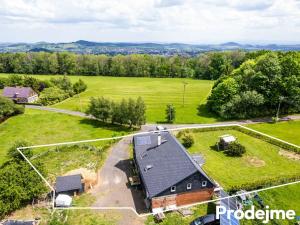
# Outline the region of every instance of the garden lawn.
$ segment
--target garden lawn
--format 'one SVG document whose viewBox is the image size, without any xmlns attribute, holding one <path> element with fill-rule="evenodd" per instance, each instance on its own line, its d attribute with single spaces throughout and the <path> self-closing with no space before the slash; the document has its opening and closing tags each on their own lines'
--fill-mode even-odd
<svg viewBox="0 0 300 225">
<path fill-rule="evenodd" d="M 290 121 L 286 122 L 279 122 L 275 124 L 269 123 L 264 123 L 247 125 L 248 127 L 273 136 L 291 143 L 298 145 L 300 145 L 300 121 Z"/>
<path fill-rule="evenodd" d="M 127 132 L 129 130 L 115 126 L 105 125 L 97 121 L 74 116 L 37 110 L 26 109 L 25 114 L 12 117 L 0 124 L 0 164 L 2 164 L 6 159 L 7 150 L 12 146 L 15 141 L 20 140 L 25 140 L 29 142 L 33 145 L 46 144 L 52 143 L 74 141 L 99 138 L 108 137 L 115 135 L 119 135 Z M 96 142 L 100 144 L 106 144 L 104 143 Z"/>
<path fill-rule="evenodd" d="M 123 98 L 136 98 L 140 95 L 144 100 L 147 107 L 147 123 L 161 122 L 165 122 L 165 109 L 167 104 L 173 104 L 176 109 L 176 123 L 209 123 L 216 122 L 217 118 L 210 114 L 206 109 L 204 105 L 213 85 L 213 81 L 173 78 L 146 78 L 124 77 L 112 77 L 90 76 L 69 76 L 72 82 L 76 82 L 80 78 L 86 83 L 88 87 L 86 91 L 80 94 L 55 105 L 53 107 L 78 111 L 85 111 L 89 103 L 89 99 L 92 97 L 98 97 L 102 96 L 114 100 L 119 101 Z M 56 75 L 32 75 L 41 79 L 50 79 Z M 187 82 L 185 97 L 185 107 L 183 107 L 183 82 Z M 198 116 L 198 106 L 201 105 L 200 109 L 200 113 Z M 9 76 L 6 74 L 2 74 L 1 76 Z"/>
<path fill-rule="evenodd" d="M 244 184 L 257 182 L 272 178 L 285 177 L 300 175 L 300 161 L 292 160 L 279 155 L 280 148 L 268 143 L 235 130 L 221 130 L 217 131 L 210 131 L 200 132 L 194 131 L 193 135 L 195 139 L 195 145 L 188 150 L 192 153 L 201 153 L 204 157 L 206 161 L 203 167 L 206 172 L 215 180 L 220 184 L 227 189 Z M 214 151 L 211 147 L 215 145 L 220 136 L 226 134 L 231 134 L 238 138 L 239 143 L 245 146 L 246 152 L 243 157 L 231 157 L 227 156 L 222 152 Z"/>
<path fill-rule="evenodd" d="M 292 210 L 296 210 L 296 215 L 300 215 L 300 184 L 293 184 L 295 185 L 291 185 L 278 188 L 266 191 L 260 192 L 259 194 L 265 202 L 268 205 L 273 209 Z"/>
</svg>

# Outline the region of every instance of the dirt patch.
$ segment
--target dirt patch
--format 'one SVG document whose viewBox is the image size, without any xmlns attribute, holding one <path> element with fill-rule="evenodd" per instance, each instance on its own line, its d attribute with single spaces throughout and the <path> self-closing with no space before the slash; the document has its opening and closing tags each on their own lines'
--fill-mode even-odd
<svg viewBox="0 0 300 225">
<path fill-rule="evenodd" d="M 85 168 L 78 168 L 80 169 L 76 169 L 68 172 L 64 175 L 72 175 L 81 174 L 83 178 L 83 180 L 82 180 L 85 186 L 85 190 L 88 190 L 93 188 L 93 186 L 97 185 L 98 181 L 98 177 L 96 172 L 89 170 Z"/>
<path fill-rule="evenodd" d="M 254 156 L 250 157 L 249 155 L 247 158 L 246 156 L 246 160 L 249 165 L 256 167 L 261 167 L 265 166 L 266 163 L 264 163 L 266 162 Z"/>
<path fill-rule="evenodd" d="M 293 160 L 300 161 L 300 154 L 297 154 L 297 153 L 284 150 L 281 149 L 279 152 L 279 155 L 287 158 Z"/>
</svg>

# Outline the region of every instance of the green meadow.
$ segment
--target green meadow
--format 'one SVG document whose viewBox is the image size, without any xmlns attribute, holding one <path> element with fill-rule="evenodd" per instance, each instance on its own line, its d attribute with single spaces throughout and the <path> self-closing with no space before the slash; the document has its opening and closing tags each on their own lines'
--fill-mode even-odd
<svg viewBox="0 0 300 225">
<path fill-rule="evenodd" d="M 114 135 L 119 135 L 129 131 L 125 129 L 117 126 L 106 125 L 94 120 L 84 119 L 84 118 L 68 115 L 58 113 L 48 112 L 38 110 L 26 109 L 25 114 L 12 117 L 0 124 L 0 164 L 6 160 L 6 154 L 8 149 L 12 146 L 15 141 L 21 140 L 25 140 L 33 145 L 47 144 L 61 142 L 75 141 L 99 138 L 107 137 L 111 137 Z"/>
<path fill-rule="evenodd" d="M 289 121 L 287 122 L 279 122 L 275 124 L 269 123 L 254 124 L 248 125 L 247 126 L 251 128 L 267 134 L 271 135 L 275 137 L 292 143 L 298 145 L 300 145 L 300 121 Z"/>
<path fill-rule="evenodd" d="M 88 87 L 86 91 L 82 93 L 57 104 L 51 107 L 54 107 L 78 111 L 85 111 L 89 103 L 89 99 L 92 97 L 100 97 L 102 96 L 109 99 L 119 101 L 123 98 L 136 98 L 140 95 L 144 100 L 147 106 L 147 110 L 146 114 L 148 123 L 160 123 L 165 122 L 165 109 L 167 104 L 173 104 L 176 108 L 176 123 L 212 123 L 217 121 L 218 119 L 209 113 L 204 106 L 212 88 L 214 82 L 206 80 L 183 79 L 177 78 L 147 78 L 125 77 L 82 76 L 69 76 L 72 82 L 76 82 L 80 78 L 86 83 Z M 54 75 L 32 75 L 41 79 L 48 79 Z M 186 88 L 183 107 L 183 82 L 187 83 Z M 0 76 L 8 76 L 7 74 L 3 74 Z M 200 111 L 197 110 L 200 105 Z"/>
<path fill-rule="evenodd" d="M 279 153 L 283 150 L 276 146 L 235 130 L 216 130 L 218 131 L 192 132 L 196 143 L 189 149 L 189 153 L 198 153 L 202 154 L 206 161 L 203 167 L 206 172 L 223 187 L 227 189 L 230 189 L 235 186 L 244 185 L 271 179 L 274 179 L 300 175 L 300 161 L 295 159 L 291 159 L 284 155 L 284 156 Z M 230 157 L 219 151 L 213 150 L 213 147 L 219 139 L 220 135 L 229 134 L 237 137 L 238 142 L 245 146 L 247 152 L 241 157 Z"/>
</svg>

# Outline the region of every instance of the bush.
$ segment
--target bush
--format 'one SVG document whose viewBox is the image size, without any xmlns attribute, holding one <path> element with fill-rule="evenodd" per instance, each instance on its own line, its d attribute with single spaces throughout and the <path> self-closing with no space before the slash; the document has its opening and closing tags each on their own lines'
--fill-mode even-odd
<svg viewBox="0 0 300 225">
<path fill-rule="evenodd" d="M 78 82 L 74 83 L 73 86 L 73 90 L 75 94 L 78 94 L 85 91 L 87 89 L 87 85 L 80 79 L 79 78 Z"/>
<path fill-rule="evenodd" d="M 42 91 L 40 96 L 39 98 L 39 102 L 43 105 L 51 105 L 62 101 L 68 98 L 69 96 L 70 95 L 63 90 L 57 87 L 49 87 L 51 88 L 46 88 Z"/>
<path fill-rule="evenodd" d="M 73 87 L 70 79 L 66 76 L 63 77 L 53 78 L 50 79 L 50 82 L 65 92 L 69 94 L 69 96 L 73 96 L 74 94 Z"/>
<path fill-rule="evenodd" d="M 0 121 L 11 116 L 24 113 L 24 107 L 21 105 L 17 105 L 10 99 L 0 96 Z"/>
<path fill-rule="evenodd" d="M 184 135 L 182 139 L 182 143 L 185 148 L 190 148 L 194 143 L 194 139 L 192 135 L 188 134 Z"/>
<path fill-rule="evenodd" d="M 231 142 L 233 143 L 230 143 L 226 149 L 225 154 L 227 154 L 229 156 L 239 157 L 243 155 L 246 151 L 245 147 L 242 145 L 236 142 Z"/>
<path fill-rule="evenodd" d="M 26 147 L 31 145 L 28 142 L 24 141 L 16 141 L 13 146 L 9 149 L 7 154 L 9 158 L 10 158 L 16 161 L 23 160 L 24 160 L 23 156 L 17 151 L 17 148 L 22 147 Z M 32 153 L 31 149 L 28 148 L 28 149 L 21 150 L 24 155 L 28 158 L 32 157 L 33 153 Z"/>
<path fill-rule="evenodd" d="M 8 79 L 6 78 L 1 77 L 0 80 L 0 89 L 2 89 L 7 85 L 8 81 Z"/>
</svg>

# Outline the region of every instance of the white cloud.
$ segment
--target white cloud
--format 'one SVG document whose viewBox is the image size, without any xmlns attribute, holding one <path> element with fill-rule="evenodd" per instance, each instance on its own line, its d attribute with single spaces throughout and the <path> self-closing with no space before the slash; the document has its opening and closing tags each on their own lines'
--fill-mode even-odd
<svg viewBox="0 0 300 225">
<path fill-rule="evenodd" d="M 300 3 L 296 0 L 202 0 L 83 0 L 0 0 L 0 26 L 1 32 L 0 41 L 38 41 L 42 40 L 49 41 L 70 41 L 80 39 L 86 39 L 98 41 L 136 41 L 193 42 L 204 43 L 232 41 L 249 42 L 298 42 L 300 35 L 299 27 L 300 21 Z"/>
</svg>

